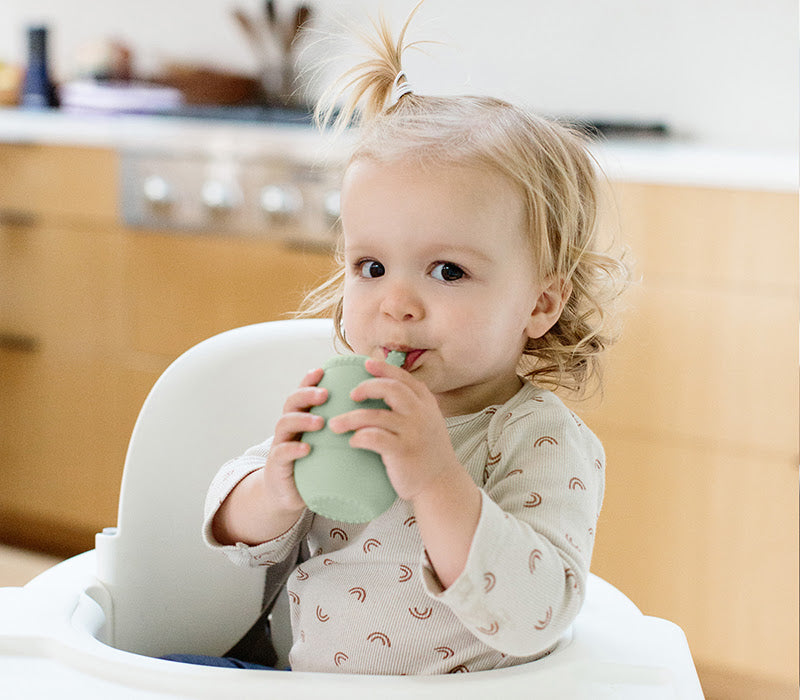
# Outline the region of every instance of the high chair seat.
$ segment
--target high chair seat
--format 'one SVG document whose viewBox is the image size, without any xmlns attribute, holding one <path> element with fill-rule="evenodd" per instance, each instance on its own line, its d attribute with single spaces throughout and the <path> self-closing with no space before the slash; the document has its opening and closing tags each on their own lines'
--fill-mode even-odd
<svg viewBox="0 0 800 700">
<path fill-rule="evenodd" d="M 264 570 L 238 568 L 204 546 L 200 536 L 205 491 L 220 465 L 270 434 L 286 397 L 308 369 L 318 366 L 334 352 L 331 322 L 324 320 L 295 320 L 258 324 L 222 333 L 195 346 L 173 363 L 154 386 L 141 411 L 129 444 L 123 477 L 117 526 L 97 534 L 95 549 L 57 565 L 21 588 L 0 588 L 0 674 L 4 698 L 139 698 L 158 699 L 239 697 L 256 698 L 315 698 L 484 698 L 491 693 L 503 698 L 703 698 L 684 633 L 671 622 L 643 615 L 630 600 L 603 579 L 590 575 L 584 607 L 554 652 L 539 661 L 503 670 L 429 677 L 365 676 L 208 668 L 162 661 L 156 657 L 170 653 L 221 655 L 233 645 L 260 615 L 264 585 Z M 289 635 L 284 618 L 273 617 L 275 643 L 284 656 Z"/>
</svg>

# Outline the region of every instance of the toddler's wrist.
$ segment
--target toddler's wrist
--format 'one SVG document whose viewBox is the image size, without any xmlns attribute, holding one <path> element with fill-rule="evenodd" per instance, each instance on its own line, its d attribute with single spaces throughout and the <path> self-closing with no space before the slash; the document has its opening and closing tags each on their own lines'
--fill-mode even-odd
<svg viewBox="0 0 800 700">
<path fill-rule="evenodd" d="M 460 463 L 455 460 L 451 463 L 443 466 L 417 494 L 411 499 L 413 504 L 435 501 L 440 502 L 454 497 L 458 498 L 458 494 L 463 494 L 465 490 L 475 485 L 474 483 Z"/>
<path fill-rule="evenodd" d="M 259 478 L 253 478 L 251 501 L 254 510 L 264 522 L 283 524 L 287 522 L 291 525 L 301 516 L 306 507 L 299 494 L 294 488 L 292 493 L 283 492 L 280 488 L 273 485 L 259 473 Z"/>
<path fill-rule="evenodd" d="M 214 519 L 214 536 L 222 544 L 234 544 L 239 542 L 252 546 L 260 544 L 276 537 L 290 529 L 304 511 L 304 503 L 297 508 L 282 502 L 275 495 L 274 490 L 269 488 L 260 470 L 255 470 L 242 479 L 230 493 L 220 507 Z"/>
</svg>

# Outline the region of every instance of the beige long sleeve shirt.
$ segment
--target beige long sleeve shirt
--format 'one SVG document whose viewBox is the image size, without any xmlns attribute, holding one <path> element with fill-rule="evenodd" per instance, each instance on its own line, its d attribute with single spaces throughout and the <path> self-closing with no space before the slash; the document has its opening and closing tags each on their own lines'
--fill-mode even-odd
<svg viewBox="0 0 800 700">
<path fill-rule="evenodd" d="M 221 502 L 243 477 L 264 465 L 270 440 L 221 467 L 208 492 L 204 534 L 210 546 L 221 548 L 238 565 L 264 567 L 287 558 L 299 540 L 306 537 L 311 557 L 291 572 L 286 582 L 291 606 L 293 642 L 290 658 L 292 670 L 384 674 L 429 674 L 478 671 L 518 664 L 545 655 L 572 623 L 583 602 L 597 520 L 604 492 L 604 453 L 598 438 L 553 394 L 527 383 L 510 401 L 473 414 L 445 419 L 457 457 L 483 492 L 481 515 L 463 573 L 444 591 L 426 555 L 410 505 L 398 499 L 388 511 L 367 524 L 343 524 L 306 511 L 288 532 L 259 546 L 220 546 L 211 536 L 211 522 Z"/>
</svg>

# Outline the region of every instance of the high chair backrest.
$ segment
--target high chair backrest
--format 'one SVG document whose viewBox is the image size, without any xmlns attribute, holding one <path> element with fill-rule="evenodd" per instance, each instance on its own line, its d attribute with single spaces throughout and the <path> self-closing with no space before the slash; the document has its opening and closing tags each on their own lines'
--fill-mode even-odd
<svg viewBox="0 0 800 700">
<path fill-rule="evenodd" d="M 224 462 L 270 436 L 288 393 L 295 388 L 308 370 L 318 366 L 334 352 L 332 326 L 328 320 L 294 320 L 256 324 L 223 333 L 198 344 L 175 361 L 158 380 L 140 411 L 129 445 L 122 483 L 117 528 L 110 528 L 97 536 L 98 585 L 92 595 L 106 612 L 106 642 L 120 649 L 153 656 L 169 653 L 223 654 L 248 629 L 260 612 L 264 578 L 263 570 L 236 568 L 219 553 L 210 551 L 201 540 L 204 496 L 212 477 Z"/>
</svg>

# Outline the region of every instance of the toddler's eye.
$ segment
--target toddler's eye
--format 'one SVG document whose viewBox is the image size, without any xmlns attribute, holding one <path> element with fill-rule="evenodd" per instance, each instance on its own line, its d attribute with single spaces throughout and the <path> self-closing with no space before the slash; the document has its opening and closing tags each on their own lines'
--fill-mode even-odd
<svg viewBox="0 0 800 700">
<path fill-rule="evenodd" d="M 375 278 L 383 276 L 385 273 L 385 268 L 380 262 L 372 260 L 368 260 L 359 263 L 358 267 L 361 276 L 367 278 Z"/>
<path fill-rule="evenodd" d="M 465 276 L 464 270 L 456 264 L 446 262 L 437 264 L 432 270 L 431 275 L 438 280 L 448 282 L 456 281 Z"/>
</svg>

